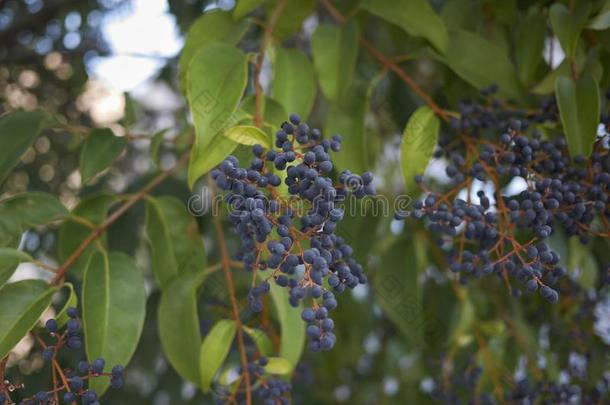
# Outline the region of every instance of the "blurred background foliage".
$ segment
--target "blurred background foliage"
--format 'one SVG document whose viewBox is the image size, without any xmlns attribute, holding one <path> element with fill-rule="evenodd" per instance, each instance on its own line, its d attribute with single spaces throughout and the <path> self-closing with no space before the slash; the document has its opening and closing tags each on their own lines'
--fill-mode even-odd
<svg viewBox="0 0 610 405">
<path fill-rule="evenodd" d="M 604 277 L 610 258 L 607 239 L 596 239 L 588 251 L 556 235 L 555 245 L 564 251 L 571 278 L 562 287 L 562 301 L 553 307 L 536 296 L 513 299 L 499 281 L 485 280 L 462 286 L 450 279 L 429 235 L 418 225 L 396 223 L 390 215 L 347 218 L 340 232 L 353 246 L 371 279 L 371 285 L 341 296 L 336 318 L 339 343 L 330 354 L 305 353 L 295 376 L 294 403 L 398 404 L 430 402 L 429 390 L 440 377 L 462 370 L 474 361 L 488 372 L 541 373 L 553 380 L 577 378 L 578 361 L 588 363 L 584 385 L 595 384 L 610 363 L 610 303 Z M 0 112 L 41 108 L 56 115 L 65 129 L 44 131 L 1 188 L 5 196 L 32 189 L 54 193 L 71 209 L 88 196 L 101 192 L 126 195 L 136 191 L 160 168 L 169 168 L 192 140 L 193 132 L 185 101 L 179 90 L 178 59 L 188 29 L 203 13 L 218 9 L 234 13 L 235 1 L 155 0 L 0 0 Z M 443 37 L 423 25 L 411 30 L 401 27 L 401 12 L 387 14 L 388 2 L 343 0 L 332 2 L 342 15 L 349 16 L 356 31 L 408 74 L 427 93 L 451 110 L 461 100 L 478 97 L 478 88 L 499 81 L 500 90 L 525 109 L 553 92 L 554 78 L 566 65 L 565 55 L 547 19 L 551 1 L 488 0 L 434 0 L 429 2 L 440 23 L 459 34 Z M 422 100 L 401 80 L 378 63 L 368 53 L 353 47 L 346 29 L 347 45 L 336 62 L 354 63 L 354 71 L 346 76 L 339 70 L 332 83 L 311 83 L 314 101 L 309 123 L 362 141 L 345 153 L 339 166 L 375 171 L 381 193 L 390 198 L 405 192 L 397 153 L 405 123 Z M 107 393 L 105 404 L 199 404 L 213 401 L 177 375 L 164 358 L 155 324 L 159 294 L 150 280 L 145 329 L 129 369 L 127 386 L 123 391 Z M 337 24 L 324 6 L 312 0 L 292 0 L 277 25 L 268 51 L 278 57 L 282 50 L 297 48 L 309 56 L 317 44 L 311 37 L 320 23 Z M 609 3 L 602 0 L 587 2 L 589 20 L 574 50 L 578 68 L 593 73 L 602 89 L 608 88 L 610 73 Z M 78 171 L 81 137 L 88 127 L 107 127 L 130 140 L 128 149 L 110 170 L 84 186 Z M 144 206 L 142 202 L 108 229 L 108 247 L 133 255 L 152 281 L 147 243 L 143 239 Z M 228 314 L 228 300 L 222 291 L 223 277 L 215 273 L 200 294 L 201 333 L 205 335 L 214 321 Z M 239 47 L 256 53 L 265 33 L 261 26 L 273 10 L 275 1 L 237 0 L 244 5 L 250 23 Z M 58 260 L 58 231 L 28 231 L 23 248 L 41 260 Z M 46 384 L 47 373 L 40 372 L 40 353 L 21 352 L 19 368 L 32 392 Z M 164 182 L 153 194 L 174 196 L 185 203 L 192 193 L 187 187 L 185 172 Z M 210 264 L 219 261 L 209 216 L 197 217 Z M 265 62 L 262 76 L 264 89 L 272 95 L 273 70 Z M 246 298 L 249 277 L 235 272 L 239 297 Z M 348 95 L 341 103 L 328 99 L 334 85 L 343 86 Z M 442 172 L 442 162 L 431 162 L 430 175 Z M 236 252 L 236 238 L 227 232 L 231 251 Z M 492 383 L 486 376 L 478 389 L 489 390 Z M 150 139 L 164 130 L 159 148 Z M 230 353 L 230 362 L 237 364 L 237 352 Z M 36 271 L 22 266 L 20 273 Z"/>
</svg>

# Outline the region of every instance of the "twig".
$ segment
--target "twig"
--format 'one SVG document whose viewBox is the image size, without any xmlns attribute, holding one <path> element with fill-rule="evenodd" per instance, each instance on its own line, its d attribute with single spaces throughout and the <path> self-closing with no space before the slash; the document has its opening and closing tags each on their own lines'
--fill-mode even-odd
<svg viewBox="0 0 610 405">
<path fill-rule="evenodd" d="M 250 377 L 247 365 L 248 363 L 244 340 L 243 325 L 239 313 L 239 307 L 236 296 L 235 289 L 231 273 L 231 261 L 226 244 L 223 228 L 219 216 L 213 216 L 213 221 L 214 225 L 221 257 L 221 264 L 225 277 L 229 294 L 232 309 L 232 313 L 237 331 L 237 337 L 246 389 L 246 405 L 252 405 L 251 384 Z M 208 178 L 209 188 L 212 193 L 212 199 L 214 199 L 214 187 L 211 178 Z"/>
<path fill-rule="evenodd" d="M 265 51 L 269 43 L 272 39 L 273 30 L 286 5 L 286 0 L 280 0 L 274 10 L 271 16 L 268 24 L 264 26 L 264 37 L 260 47 L 255 66 L 255 75 L 254 79 L 255 91 L 255 125 L 261 129 L 263 126 L 263 115 L 262 110 L 263 96 L 264 96 L 262 87 L 260 83 L 260 77 L 264 60 Z"/>
<path fill-rule="evenodd" d="M 447 122 L 449 121 L 449 114 L 437 104 L 410 76 L 395 63 L 381 52 L 371 43 L 367 40 L 361 37 L 359 40 L 361 46 L 376 59 L 388 69 L 392 71 L 426 103 L 438 117 Z M 332 4 L 329 0 L 321 0 L 321 2 L 331 15 L 338 23 L 343 24 L 345 23 L 346 19 Z"/>
<path fill-rule="evenodd" d="M 91 243 L 95 241 L 115 222 L 133 206 L 155 188 L 170 176 L 175 169 L 188 160 L 189 154 L 185 153 L 179 160 L 177 164 L 171 169 L 162 172 L 158 175 L 137 193 L 133 195 L 127 200 L 100 225 L 92 231 L 89 235 L 70 256 L 58 269 L 55 276 L 50 283 L 52 285 L 57 285 L 63 278 L 69 269 L 80 257 Z"/>
</svg>

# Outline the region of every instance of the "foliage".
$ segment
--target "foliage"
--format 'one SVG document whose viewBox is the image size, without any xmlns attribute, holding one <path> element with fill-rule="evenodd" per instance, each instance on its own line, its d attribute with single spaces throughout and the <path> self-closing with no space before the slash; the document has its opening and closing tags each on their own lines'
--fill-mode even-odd
<svg viewBox="0 0 610 405">
<path fill-rule="evenodd" d="M 358 403 L 606 403 L 610 393 L 610 249 L 610 118 L 606 93 L 610 83 L 610 1 L 388 0 L 320 0 L 168 1 L 169 9 L 185 39 L 181 55 L 157 61 L 161 67 L 154 82 L 184 102 L 161 112 L 135 93 L 125 94 L 125 116 L 102 124 L 83 106 L 83 95 L 95 80 L 87 73 L 88 62 L 112 53 L 100 33 L 100 17 L 129 9 L 127 1 L 8 1 L 0 3 L 0 376 L 0 404 L 66 402 L 101 403 Z"/>
</svg>

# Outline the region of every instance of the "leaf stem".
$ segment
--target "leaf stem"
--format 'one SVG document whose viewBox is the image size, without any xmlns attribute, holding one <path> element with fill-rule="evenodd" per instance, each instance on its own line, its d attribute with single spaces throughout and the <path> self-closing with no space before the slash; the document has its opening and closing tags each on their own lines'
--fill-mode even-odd
<svg viewBox="0 0 610 405">
<path fill-rule="evenodd" d="M 101 224 L 92 231 L 89 235 L 70 256 L 57 270 L 55 277 L 50 282 L 51 285 L 58 285 L 64 277 L 69 268 L 74 264 L 85 251 L 89 245 L 95 241 L 115 222 L 133 206 L 170 176 L 175 169 L 188 160 L 190 154 L 187 152 L 181 156 L 178 162 L 174 167 L 159 174 L 139 191 L 128 199 Z"/>
<path fill-rule="evenodd" d="M 381 52 L 370 42 L 361 36 L 359 41 L 362 48 L 363 48 L 388 69 L 392 71 L 415 93 L 430 107 L 435 114 L 445 122 L 449 121 L 449 114 L 435 102 L 414 80 L 391 59 L 387 57 Z M 333 6 L 330 0 L 322 0 L 320 1 L 337 23 L 343 24 L 346 22 L 346 18 Z"/>
<path fill-rule="evenodd" d="M 239 307 L 236 296 L 235 289 L 231 273 L 231 261 L 226 244 L 223 228 L 220 219 L 219 215 L 213 215 L 213 221 L 221 257 L 221 264 L 225 277 L 229 294 L 232 310 L 232 315 L 237 328 L 237 340 L 241 359 L 243 374 L 246 386 L 246 401 L 247 405 L 252 405 L 251 384 L 250 377 L 247 365 L 248 363 L 244 340 L 243 325 L 239 313 Z M 214 185 L 210 177 L 208 180 L 208 186 L 212 194 L 212 201 L 214 198 Z"/>
<path fill-rule="evenodd" d="M 264 122 L 262 109 L 264 96 L 262 87 L 260 83 L 260 77 L 262 70 L 262 66 L 264 61 L 265 51 L 268 45 L 272 40 L 273 30 L 286 5 L 286 0 L 280 0 L 274 10 L 267 25 L 264 25 L 264 35 L 256 61 L 255 68 L 254 87 L 255 85 L 255 115 L 254 120 L 257 127 L 262 128 Z"/>
</svg>

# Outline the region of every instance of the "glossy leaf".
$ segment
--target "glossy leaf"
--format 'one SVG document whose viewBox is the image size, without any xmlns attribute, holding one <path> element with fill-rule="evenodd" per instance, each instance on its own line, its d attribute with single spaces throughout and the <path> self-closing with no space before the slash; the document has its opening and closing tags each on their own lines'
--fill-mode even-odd
<svg viewBox="0 0 610 405">
<path fill-rule="evenodd" d="M 189 176 L 193 175 L 189 179 L 189 184 L 191 188 L 196 180 L 200 177 L 206 174 L 219 164 L 239 146 L 239 144 L 231 139 L 220 134 L 217 134 L 207 146 L 208 153 L 203 157 L 190 161 L 189 168 Z M 191 155 L 193 156 L 195 152 L 194 146 Z"/>
<path fill-rule="evenodd" d="M 558 3 L 553 4 L 550 8 L 549 14 L 551 25 L 565 53 L 569 57 L 573 57 L 575 54 L 579 37 L 582 30 L 585 26 L 590 10 L 591 6 L 589 2 L 580 2 L 572 12 L 565 5 Z"/>
<path fill-rule="evenodd" d="M 186 92 L 187 82 L 187 73 L 190 63 L 198 51 L 204 47 L 215 42 L 223 42 L 230 45 L 234 45 L 239 42 L 249 27 L 249 23 L 247 20 L 235 21 L 232 17 L 230 13 L 219 10 L 206 12 L 193 22 L 188 31 L 183 49 L 182 50 L 179 61 L 179 69 L 180 87 L 183 92 Z"/>
<path fill-rule="evenodd" d="M 475 307 L 467 296 L 463 301 L 459 302 L 458 306 L 454 308 L 454 315 L 450 329 L 448 344 L 453 344 L 460 340 L 464 335 L 468 334 L 473 323 L 476 319 L 475 312 Z"/>
<path fill-rule="evenodd" d="M 201 336 L 197 305 L 197 291 L 207 276 L 205 272 L 185 274 L 173 281 L 162 294 L 158 310 L 158 321 L 159 335 L 165 355 L 172 366 L 182 377 L 197 385 L 201 382 L 198 362 L 201 344 Z"/>
<path fill-rule="evenodd" d="M 160 287 L 164 288 L 181 273 L 201 271 L 205 265 L 205 253 L 203 244 L 196 221 L 187 210 L 186 206 L 175 198 L 167 197 L 149 198 L 147 202 L 146 215 L 146 233 L 151 247 L 152 265 L 153 273 Z"/>
<path fill-rule="evenodd" d="M 544 41 L 546 33 L 546 23 L 543 15 L 532 13 L 525 18 L 518 27 L 516 31 L 515 44 L 515 55 L 519 76 L 523 84 L 530 84 L 533 80 L 537 70 L 543 59 L 542 54 L 544 46 Z"/>
<path fill-rule="evenodd" d="M 279 102 L 269 97 L 264 97 L 262 105 L 263 124 L 265 130 L 268 134 L 270 139 L 274 139 L 273 137 L 282 124 L 288 117 L 288 113 Z M 250 96 L 245 98 L 241 106 L 241 109 L 244 114 L 248 114 L 252 117 L 248 119 L 244 122 L 253 125 L 254 125 L 254 116 L 256 112 L 256 101 L 254 96 Z"/>
<path fill-rule="evenodd" d="M 298 363 L 305 345 L 306 336 L 305 335 L 305 323 L 301 320 L 300 314 L 302 310 L 302 305 L 296 308 L 289 305 L 288 298 L 288 294 L 285 289 L 278 286 L 274 283 L 270 283 L 271 287 L 270 293 L 281 329 L 281 341 L 280 356 L 289 361 L 295 368 Z M 260 271 L 258 277 L 263 277 Z"/>
<path fill-rule="evenodd" d="M 362 0 L 361 7 L 393 24 L 397 25 L 412 36 L 421 37 L 427 39 L 440 53 L 446 53 L 448 46 L 448 37 L 447 30 L 440 16 L 436 13 L 427 0 Z"/>
<path fill-rule="evenodd" d="M 445 24 L 448 29 L 465 29 L 473 31 L 477 30 L 481 23 L 481 6 L 478 0 L 449 0 L 444 3 L 441 12 L 441 16 Z"/>
<path fill-rule="evenodd" d="M 288 375 L 292 372 L 294 368 L 293 364 L 287 360 L 283 358 L 279 357 L 268 357 L 268 363 L 265 367 L 265 372 L 269 374 L 276 375 Z"/>
<path fill-rule="evenodd" d="M 51 194 L 36 192 L 17 194 L 0 202 L 0 245 L 3 246 L 11 245 L 16 246 L 23 232 L 30 228 L 37 226 L 45 225 L 56 220 L 64 218 L 68 215 L 68 211 L 56 197 Z"/>
<path fill-rule="evenodd" d="M 316 0 L 289 0 L 284 2 L 283 7 L 273 31 L 273 36 L 279 39 L 283 39 L 301 30 L 304 20 L 315 11 Z M 273 14 L 278 6 L 279 2 L 278 0 L 270 0 L 266 2 L 266 8 L 269 18 Z"/>
<path fill-rule="evenodd" d="M 600 105 L 599 87 L 593 78 L 589 75 L 585 74 L 575 81 L 566 76 L 561 76 L 556 80 L 555 88 L 558 106 L 570 153 L 572 156 L 581 155 L 587 156 L 590 154 L 597 135 L 597 129 L 599 121 Z"/>
<path fill-rule="evenodd" d="M 219 320 L 212 328 L 202 343 L 199 357 L 199 361 L 201 380 L 201 387 L 204 392 L 208 392 L 215 374 L 225 361 L 230 349 L 236 333 L 236 326 L 234 322 L 230 320 Z"/>
<path fill-rule="evenodd" d="M 32 257 L 25 252 L 12 248 L 4 247 L 0 247 L 0 287 L 5 284 L 14 272 L 19 264 L 25 262 L 32 261 Z"/>
<path fill-rule="evenodd" d="M 423 332 L 426 320 L 423 313 L 423 304 L 417 281 L 417 266 L 413 244 L 410 240 L 400 239 L 387 249 L 383 256 L 379 269 L 375 276 L 372 287 L 377 301 L 387 316 L 398 328 L 407 339 L 407 344 L 414 348 L 419 348 L 423 343 Z"/>
<path fill-rule="evenodd" d="M 610 28 L 610 2 L 606 1 L 604 6 L 595 17 L 591 18 L 589 22 L 587 23 L 586 27 L 590 29 L 602 31 Z"/>
<path fill-rule="evenodd" d="M 105 359 L 109 366 L 118 364 L 126 366 L 134 353 L 142 332 L 145 316 L 145 307 L 146 299 L 143 275 L 130 257 L 122 253 L 112 252 L 108 254 L 97 252 L 91 256 L 84 275 L 82 289 L 82 311 L 84 338 L 87 357 L 90 361 L 100 357 Z M 95 379 L 88 386 L 100 395 L 109 387 L 109 379 Z"/>
<path fill-rule="evenodd" d="M 570 238 L 569 243 L 568 268 L 573 277 L 577 280 L 579 285 L 586 289 L 594 288 L 597 282 L 598 276 L 598 269 L 599 267 L 594 257 L 585 246 L 583 246 L 577 238 Z"/>
<path fill-rule="evenodd" d="M 72 216 L 80 218 L 77 220 L 68 219 L 62 225 L 59 230 L 58 243 L 58 256 L 61 262 L 65 262 L 91 232 L 93 227 L 99 226 L 106 218 L 111 205 L 116 201 L 116 197 L 109 194 L 99 194 L 90 196 L 82 200 L 72 211 Z M 70 268 L 70 274 L 81 277 L 88 262 L 91 254 L 97 250 L 96 244 L 90 244 L 77 260 Z M 104 234 L 100 239 L 100 244 L 105 245 L 106 238 Z"/>
<path fill-rule="evenodd" d="M 218 133 L 233 125 L 236 120 L 235 112 L 246 86 L 247 74 L 247 60 L 245 55 L 239 50 L 229 45 L 221 43 L 214 43 L 205 47 L 195 54 L 188 68 L 187 87 L 188 100 L 196 131 L 196 139 L 191 154 L 188 178 L 191 187 L 198 178 L 216 164 L 210 167 L 210 155 L 216 156 L 217 150 L 226 151 L 232 143 L 221 139 L 212 145 L 212 141 Z"/>
<path fill-rule="evenodd" d="M 507 55 L 493 43 L 479 35 L 463 30 L 450 30 L 449 47 L 446 54 L 446 61 L 449 67 L 460 77 L 473 86 L 479 89 L 495 84 L 499 86 L 499 94 L 505 97 L 518 98 L 521 94 L 521 86 L 511 62 Z"/>
<path fill-rule="evenodd" d="M 33 143 L 38 136 L 41 130 L 49 124 L 50 120 L 49 116 L 45 112 L 38 110 L 33 111 L 18 111 L 9 113 L 0 117 L 0 182 L 1 184 L 11 171 L 19 162 L 22 156 Z"/>
<path fill-rule="evenodd" d="M 289 114 L 294 113 L 298 113 L 304 118 L 308 117 L 313 106 L 315 95 L 316 86 L 313 67 L 306 55 L 302 52 L 296 49 L 286 49 L 281 47 L 277 49 L 273 66 L 272 97 L 280 103 Z"/>
<path fill-rule="evenodd" d="M 171 237 L 169 233 L 168 224 L 158 203 L 155 198 L 151 198 L 147 201 L 146 212 L 146 232 L 150 245 L 152 269 L 159 287 L 163 288 L 178 275 L 178 266 Z"/>
<path fill-rule="evenodd" d="M 0 321 L 0 358 L 5 357 L 14 346 L 35 326 L 45 309 L 50 305 L 52 296 L 56 290 L 43 281 L 39 280 L 25 280 L 14 283 L 6 284 L 0 288 Z"/>
<path fill-rule="evenodd" d="M 354 23 L 349 23 L 342 27 L 326 24 L 320 24 L 312 36 L 311 43 L 311 49 L 315 68 L 322 91 L 327 99 L 336 102 L 340 100 L 352 78 L 358 53 L 358 26 Z"/>
<path fill-rule="evenodd" d="M 160 158 L 159 154 L 164 138 L 165 134 L 167 133 L 167 129 L 163 129 L 155 133 L 152 138 L 150 144 L 150 156 L 152 161 L 155 165 L 159 166 L 160 162 Z"/>
<path fill-rule="evenodd" d="M 101 129 L 93 129 L 87 137 L 81 150 L 79 166 L 82 178 L 84 184 L 88 183 L 98 174 L 113 164 L 113 163 L 123 151 L 128 143 L 126 137 L 117 137 L 110 129 L 105 128 Z"/>
<path fill-rule="evenodd" d="M 244 17 L 251 12 L 261 5 L 266 1 L 264 0 L 238 0 L 236 5 L 233 11 L 233 17 L 238 20 Z"/>
<path fill-rule="evenodd" d="M 72 283 L 65 282 L 62 287 L 68 289 L 68 296 L 65 303 L 55 316 L 55 320 L 56 319 L 60 328 L 68 322 L 69 318 L 67 312 L 68 308 L 76 308 L 78 305 L 78 300 L 76 292 Z"/>
<path fill-rule="evenodd" d="M 333 156 L 333 162 L 339 170 L 350 170 L 358 173 L 362 173 L 369 169 L 368 156 L 373 139 L 366 140 L 365 134 L 365 122 L 369 107 L 369 103 L 372 86 L 362 82 L 355 82 L 348 88 L 346 97 L 342 101 L 331 104 L 326 123 L 326 133 L 328 137 L 339 133 L 342 137 L 341 151 Z"/>
<path fill-rule="evenodd" d="M 256 345 L 261 356 L 271 356 L 274 352 L 273 346 L 271 341 L 265 332 L 259 329 L 252 328 L 245 326 L 243 328 L 246 334 L 253 340 Z"/>
<path fill-rule="evenodd" d="M 427 167 L 437 143 L 440 126 L 440 122 L 431 109 L 426 106 L 422 106 L 415 111 L 411 116 L 404 131 L 400 150 L 401 156 L 400 155 L 401 168 L 407 192 L 412 193 L 416 192 L 417 187 L 414 179 L 416 175 L 422 175 Z"/>
<path fill-rule="evenodd" d="M 265 147 L 265 148 L 269 148 L 269 137 L 260 129 L 254 126 L 244 125 L 238 125 L 227 130 L 222 133 L 222 135 L 240 144 L 245 145 L 252 145 L 259 144 Z"/>
</svg>

